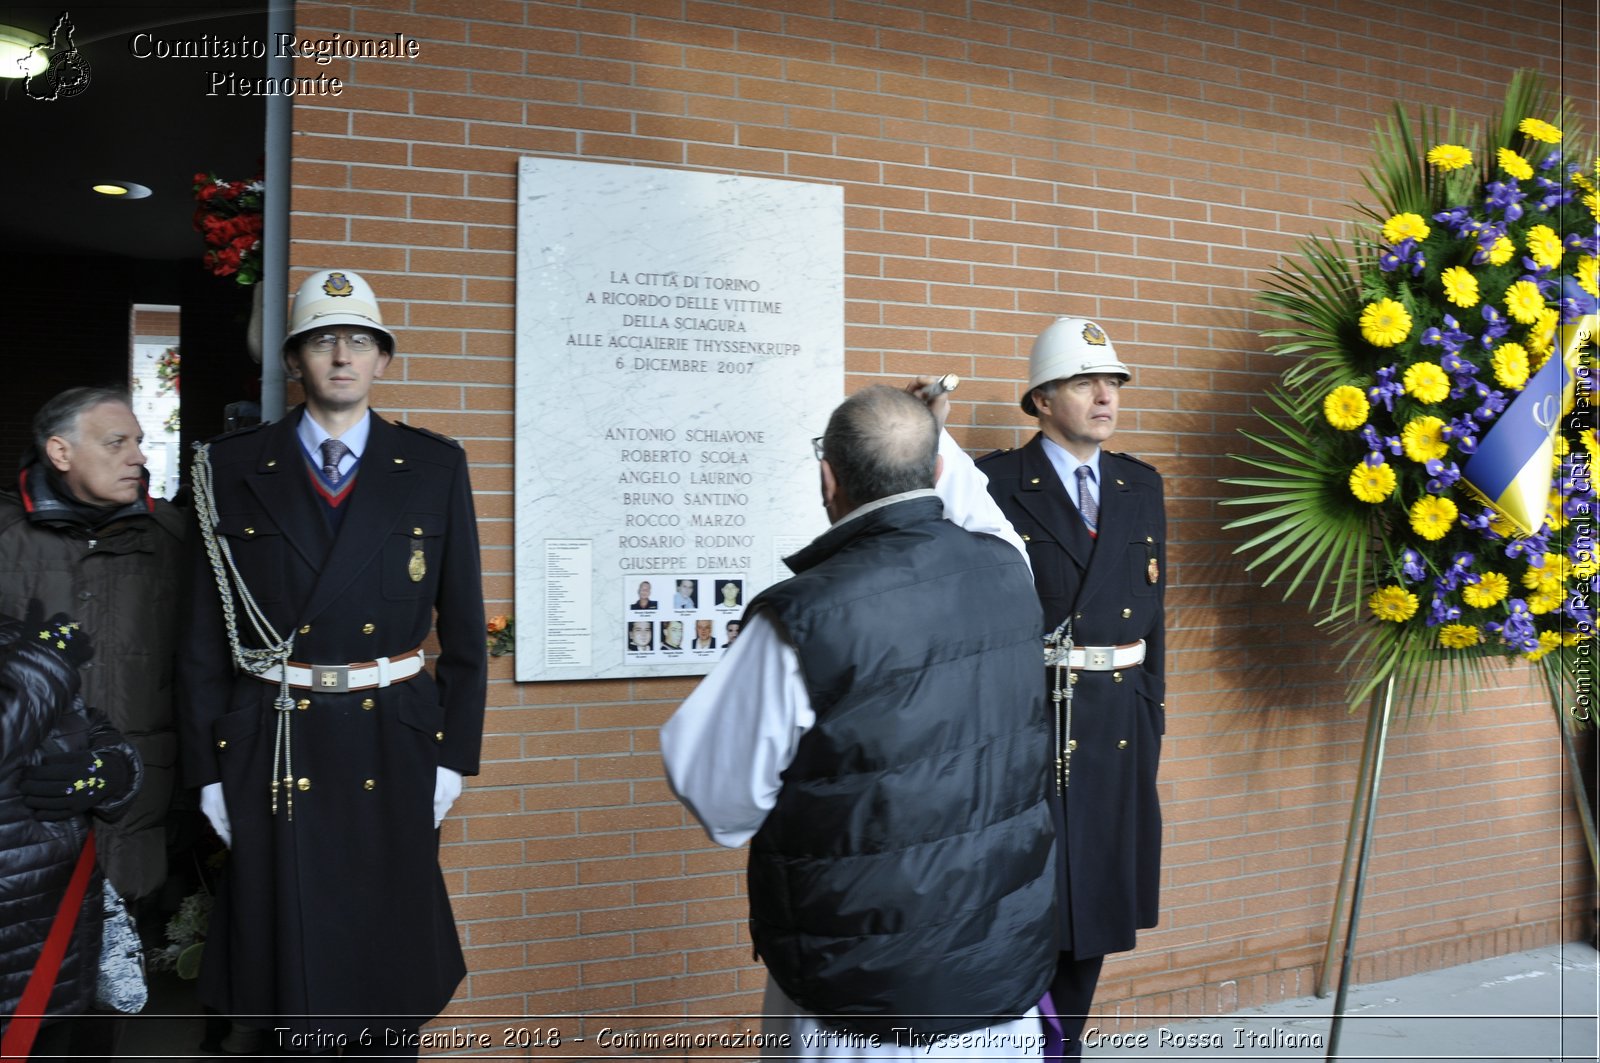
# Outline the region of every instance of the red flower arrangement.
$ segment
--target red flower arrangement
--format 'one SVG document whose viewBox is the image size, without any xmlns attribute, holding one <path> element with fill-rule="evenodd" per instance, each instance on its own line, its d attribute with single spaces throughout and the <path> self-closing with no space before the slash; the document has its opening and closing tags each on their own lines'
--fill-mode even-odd
<svg viewBox="0 0 1600 1063">
<path fill-rule="evenodd" d="M 264 184 L 260 176 L 250 181 L 225 181 L 210 173 L 195 173 L 193 188 L 197 206 L 192 223 L 209 249 L 203 257 L 203 265 L 216 276 L 233 276 L 238 283 L 251 286 L 260 279 L 262 251 L 261 235 L 263 227 L 262 207 Z"/>
</svg>

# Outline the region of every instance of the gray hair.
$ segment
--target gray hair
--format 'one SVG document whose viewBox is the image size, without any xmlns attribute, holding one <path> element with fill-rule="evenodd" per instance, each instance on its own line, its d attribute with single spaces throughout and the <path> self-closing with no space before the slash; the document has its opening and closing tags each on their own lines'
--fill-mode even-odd
<svg viewBox="0 0 1600 1063">
<path fill-rule="evenodd" d="M 49 438 L 60 436 L 76 444 L 79 417 L 86 411 L 102 404 L 112 403 L 131 408 L 130 396 L 126 391 L 107 387 L 79 386 L 61 392 L 46 402 L 37 412 L 33 421 L 34 443 L 42 455 Z"/>
<path fill-rule="evenodd" d="M 885 497 L 917 489 L 932 489 L 935 481 L 939 439 L 937 422 L 925 403 L 901 390 L 880 385 L 861 390 L 847 399 L 832 413 L 824 436 L 823 451 L 841 491 L 852 504 L 860 506 Z"/>
</svg>

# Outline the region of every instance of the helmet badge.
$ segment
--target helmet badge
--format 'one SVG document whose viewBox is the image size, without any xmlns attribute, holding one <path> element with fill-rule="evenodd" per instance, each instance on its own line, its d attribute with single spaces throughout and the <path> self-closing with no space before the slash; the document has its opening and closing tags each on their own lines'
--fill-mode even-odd
<svg viewBox="0 0 1600 1063">
<path fill-rule="evenodd" d="M 322 286 L 325 293 L 330 296 L 337 297 L 345 297 L 354 294 L 354 287 L 346 276 L 341 272 L 332 272 Z"/>
<path fill-rule="evenodd" d="M 1105 346 L 1108 342 L 1107 336 L 1099 326 L 1092 322 L 1085 322 L 1082 332 L 1084 343 L 1095 346 Z"/>
</svg>

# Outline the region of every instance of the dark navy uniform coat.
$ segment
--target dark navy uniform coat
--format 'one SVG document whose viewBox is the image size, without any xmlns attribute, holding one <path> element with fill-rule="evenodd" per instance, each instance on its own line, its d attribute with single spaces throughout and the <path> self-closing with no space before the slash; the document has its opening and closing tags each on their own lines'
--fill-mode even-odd
<svg viewBox="0 0 1600 1063">
<path fill-rule="evenodd" d="M 404 1014 L 412 1027 L 441 1011 L 466 972 L 438 859 L 432 800 L 438 764 L 471 776 L 478 771 L 487 668 L 478 540 L 465 452 L 451 440 L 376 417 L 336 535 L 311 484 L 295 411 L 279 422 L 231 433 L 210 444 L 219 528 L 252 595 L 280 635 L 294 634 L 293 660 L 313 664 L 359 663 L 402 654 L 424 643 L 437 624 L 437 650 L 423 674 L 385 688 L 333 694 L 290 688 L 295 707 L 288 715 L 292 779 L 273 813 L 270 795 L 279 685 L 234 671 L 216 582 L 199 535 L 195 536 L 191 619 L 181 655 L 183 763 L 190 785 L 223 782 L 234 841 L 203 958 L 200 999 L 241 1021 L 275 1015 L 296 1031 L 359 1034 L 363 1017 Z M 238 600 L 238 627 L 243 645 L 260 647 Z M 347 1023 L 316 1017 L 354 1015 Z"/>
<path fill-rule="evenodd" d="M 1164 726 L 1164 589 L 1167 575 L 1164 501 L 1162 479 L 1151 466 L 1122 454 L 1102 451 L 1100 459 L 1100 527 L 1093 539 L 1043 448 L 1042 434 L 1020 449 L 986 456 L 977 463 L 989 480 L 989 492 L 1027 544 L 1047 635 L 1071 614 L 1074 645 L 1111 646 L 1146 640 L 1145 663 L 1118 671 L 1076 672 L 1072 704 L 1070 776 L 1063 800 L 1057 802 L 1061 948 L 1081 959 L 1134 948 L 1136 930 L 1157 924 L 1161 821 L 1156 789 L 1156 774 Z"/>
</svg>

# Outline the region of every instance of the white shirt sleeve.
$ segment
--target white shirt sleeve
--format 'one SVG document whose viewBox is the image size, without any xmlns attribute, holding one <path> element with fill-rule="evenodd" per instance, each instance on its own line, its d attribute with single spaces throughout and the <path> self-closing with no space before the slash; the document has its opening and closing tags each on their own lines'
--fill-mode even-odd
<svg viewBox="0 0 1600 1063">
<path fill-rule="evenodd" d="M 736 848 L 754 836 L 777 801 L 782 774 L 794 758 L 801 736 L 816 723 L 795 650 L 763 612 L 751 616 L 732 647 L 661 729 L 661 747 L 667 778 L 675 793 L 696 816 L 714 842 Z"/>
<path fill-rule="evenodd" d="M 944 504 L 944 517 L 967 531 L 995 535 L 1013 546 L 1028 561 L 1027 549 L 1022 539 L 990 495 L 985 475 L 946 431 L 940 431 L 939 454 L 944 460 L 944 468 L 934 489 Z"/>
</svg>

